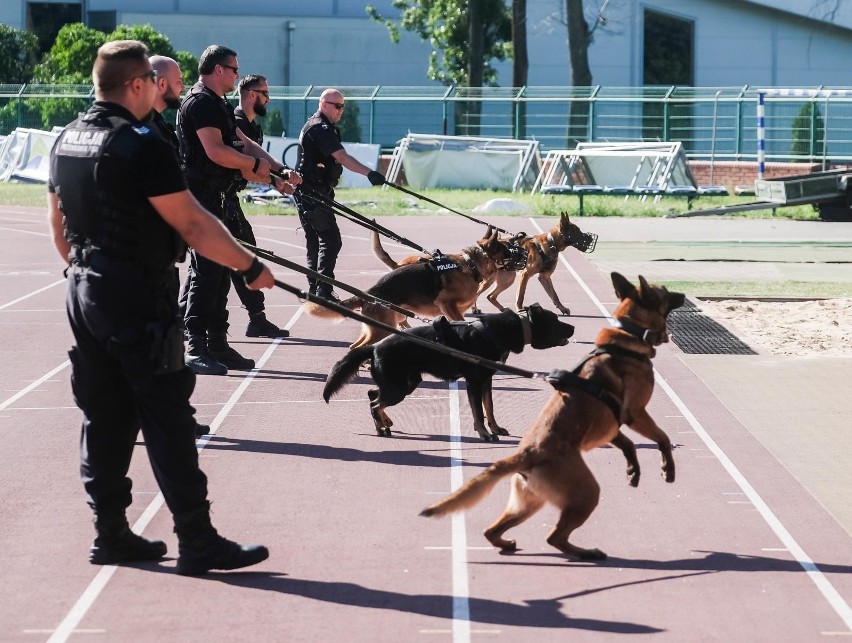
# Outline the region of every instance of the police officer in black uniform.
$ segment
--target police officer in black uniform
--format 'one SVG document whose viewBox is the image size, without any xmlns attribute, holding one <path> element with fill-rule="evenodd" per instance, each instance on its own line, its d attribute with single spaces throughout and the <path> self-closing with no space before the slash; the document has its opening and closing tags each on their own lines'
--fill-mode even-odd
<svg viewBox="0 0 852 643">
<path fill-rule="evenodd" d="M 342 144 L 339 130 L 336 125 L 342 117 L 345 107 L 344 98 L 337 89 L 329 88 L 322 92 L 317 112 L 310 117 L 302 129 L 299 138 L 301 153 L 297 169 L 302 178 L 302 189 L 297 189 L 295 197 L 297 202 L 300 220 L 306 237 L 307 267 L 329 278 L 334 278 L 334 269 L 342 244 L 341 236 L 333 211 L 310 197 L 312 193 L 331 199 L 344 167 L 352 171 L 366 176 L 372 185 L 382 185 L 386 178 L 378 171 L 372 170 L 347 153 Z M 310 292 L 327 299 L 338 300 L 330 285 L 308 277 Z"/>
<path fill-rule="evenodd" d="M 74 400 L 84 413 L 80 446 L 82 480 L 94 517 L 96 536 L 88 557 L 94 565 L 158 559 L 167 554 L 165 542 L 147 540 L 131 531 L 124 512 L 132 500 L 128 470 L 140 427 L 155 476 L 174 519 L 179 546 L 177 571 L 182 574 L 202 574 L 211 569 L 236 569 L 257 563 L 269 557 L 266 547 L 240 545 L 220 536 L 210 522 L 206 477 L 199 467 L 194 435 L 194 410 L 189 403 L 196 376 L 184 365 L 182 336 L 177 327 L 177 303 L 172 284 L 174 264 L 186 241 L 210 258 L 242 272 L 253 288 L 273 286 L 273 274 L 233 239 L 224 227 L 189 194 L 174 149 L 146 123 L 151 114 L 157 77 L 148 60 L 146 46 L 138 41 L 114 41 L 101 46 L 92 70 L 97 102 L 60 134 L 51 154 L 48 211 L 53 243 L 68 266 L 67 312 L 75 341 L 70 354 Z"/>
<path fill-rule="evenodd" d="M 223 96 L 233 89 L 239 73 L 236 51 L 219 45 L 211 45 L 202 54 L 199 61 L 200 80 L 190 90 L 182 101 L 177 121 L 177 130 L 181 151 L 181 160 L 190 190 L 204 207 L 223 220 L 227 195 L 242 178 L 260 182 L 270 182 L 270 163 L 265 152 L 237 130 L 232 107 Z M 197 374 L 225 375 L 229 368 L 245 370 L 254 368 L 254 361 L 240 354 L 227 343 L 228 320 L 227 297 L 230 286 L 230 274 L 227 269 L 191 249 L 187 282 L 184 287 L 186 297 L 185 326 L 187 338 L 187 364 Z"/>
<path fill-rule="evenodd" d="M 238 83 L 239 103 L 234 112 L 237 127 L 246 137 L 262 147 L 263 135 L 261 124 L 256 120 L 256 116 L 264 116 L 266 112 L 266 105 L 269 101 L 269 88 L 267 78 L 261 75 L 250 74 L 243 77 Z M 265 297 L 261 291 L 248 289 L 240 276 L 232 272 L 231 277 L 234 290 L 249 314 L 249 322 L 246 329 L 246 337 L 257 337 L 281 338 L 289 336 L 289 332 L 279 327 L 267 319 L 265 312 Z M 251 226 L 241 208 L 238 193 L 248 185 L 243 179 L 227 194 L 225 223 L 229 230 L 237 239 L 256 246 L 257 242 Z M 273 168 L 279 164 L 270 155 L 269 159 L 273 164 Z"/>
</svg>

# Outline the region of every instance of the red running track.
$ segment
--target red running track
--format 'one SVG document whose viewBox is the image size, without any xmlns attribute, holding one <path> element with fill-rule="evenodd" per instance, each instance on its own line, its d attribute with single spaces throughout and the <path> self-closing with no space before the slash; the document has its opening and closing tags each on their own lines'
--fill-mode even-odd
<svg viewBox="0 0 852 643">
<path fill-rule="evenodd" d="M 476 439 L 462 387 L 428 380 L 411 398 L 389 411 L 398 432 L 391 440 L 375 436 L 366 401 L 367 379 L 357 379 L 327 406 L 320 397 L 325 374 L 359 332 L 355 322 L 336 324 L 299 314 L 299 301 L 281 290 L 268 293 L 269 317 L 291 329 L 291 338 L 275 342 L 243 338 L 245 315 L 238 307 L 231 308 L 233 344 L 259 362 L 255 373 L 200 378 L 193 399 L 200 421 L 211 423 L 215 433 L 199 443 L 202 466 L 209 477 L 214 523 L 229 538 L 268 545 L 271 558 L 252 569 L 191 579 L 174 574 L 175 538 L 141 445 L 133 463 L 134 499 L 128 518 L 148 536 L 167 540 L 170 558 L 159 564 L 98 568 L 86 562 L 93 531 L 78 476 L 79 412 L 71 401 L 66 352 L 70 342 L 59 261 L 49 242 L 43 209 L 0 208 L 0 379 L 0 565 L 6 589 L 0 608 L 0 641 L 453 641 L 771 641 L 825 641 L 852 635 L 852 545 L 849 535 L 709 391 L 688 366 L 688 358 L 670 343 L 657 356 L 658 385 L 650 410 L 676 444 L 677 482 L 667 486 L 658 475 L 658 451 L 637 437 L 643 474 L 638 490 L 626 485 L 623 457 L 615 449 L 598 449 L 586 457 L 602 488 L 601 505 L 573 538 L 578 545 L 600 547 L 610 555 L 604 563 L 571 562 L 544 543 L 557 512 L 548 507 L 512 532 L 522 550 L 502 556 L 480 534 L 504 507 L 508 485 L 505 481 L 473 511 L 447 519 L 420 519 L 419 510 L 515 447 L 516 437 L 491 445 Z M 608 276 L 599 274 L 586 256 L 569 249 L 554 280 L 577 328 L 568 347 L 513 355 L 510 363 L 533 371 L 572 366 L 585 353 L 615 302 Z M 451 252 L 473 242 L 482 228 L 458 217 L 392 217 L 380 222 L 423 245 Z M 518 436 L 536 415 L 551 391 L 545 383 L 499 374 L 495 381 L 496 409 L 502 424 Z M 344 245 L 337 278 L 367 288 L 384 272 L 363 229 L 343 221 Z M 301 264 L 303 243 L 294 217 L 259 217 L 253 220 L 259 244 Z M 548 227 L 553 220 L 495 219 L 506 229 Z M 536 282 L 526 298 L 552 307 Z M 304 277 L 276 268 L 276 277 L 301 286 Z M 393 256 L 408 254 L 400 245 L 385 244 Z"/>
</svg>

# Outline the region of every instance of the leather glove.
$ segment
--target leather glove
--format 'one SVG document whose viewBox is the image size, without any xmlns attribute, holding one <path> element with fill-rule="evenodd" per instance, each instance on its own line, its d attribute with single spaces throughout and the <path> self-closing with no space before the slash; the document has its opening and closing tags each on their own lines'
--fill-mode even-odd
<svg viewBox="0 0 852 643">
<path fill-rule="evenodd" d="M 379 172 L 375 170 L 372 170 L 367 174 L 367 178 L 373 186 L 377 186 L 385 184 L 386 180 L 384 175 Z"/>
</svg>

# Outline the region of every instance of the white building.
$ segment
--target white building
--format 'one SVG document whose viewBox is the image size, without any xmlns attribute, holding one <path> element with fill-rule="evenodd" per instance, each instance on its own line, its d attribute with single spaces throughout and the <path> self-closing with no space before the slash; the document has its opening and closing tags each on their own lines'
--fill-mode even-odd
<svg viewBox="0 0 852 643">
<path fill-rule="evenodd" d="M 594 34 L 590 57 L 594 85 L 631 86 L 646 84 L 649 75 L 659 83 L 704 86 L 843 86 L 851 83 L 842 61 L 852 58 L 852 1 L 842 0 L 609 0 Z M 404 30 L 400 44 L 391 44 L 386 28 L 368 18 L 364 9 L 366 0 L 64 0 L 1 0 L 0 21 L 18 29 L 28 27 L 48 10 L 52 15 L 65 14 L 108 31 L 116 24 L 148 23 L 170 37 L 175 48 L 198 54 L 210 43 L 224 44 L 238 51 L 242 71 L 267 75 L 271 85 L 333 85 L 350 86 L 393 85 L 432 85 L 425 75 L 430 46 Z M 564 0 L 528 0 L 529 80 L 531 87 L 570 84 Z M 649 68 L 646 59 L 661 43 L 665 54 L 677 53 L 678 66 Z M 399 16 L 389 0 L 368 0 L 389 18 Z M 585 0 L 588 21 L 593 24 L 603 0 Z M 499 85 L 511 86 L 511 65 L 499 64 Z"/>
</svg>

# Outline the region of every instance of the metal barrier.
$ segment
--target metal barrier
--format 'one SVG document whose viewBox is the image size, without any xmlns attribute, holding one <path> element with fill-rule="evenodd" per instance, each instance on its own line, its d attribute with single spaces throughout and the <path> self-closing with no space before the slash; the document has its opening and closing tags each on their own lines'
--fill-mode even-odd
<svg viewBox="0 0 852 643">
<path fill-rule="evenodd" d="M 756 161 L 758 148 L 757 107 L 759 91 L 766 92 L 767 87 L 562 87 L 476 88 L 429 86 L 407 87 L 392 86 L 340 87 L 350 108 L 345 139 L 380 145 L 387 152 L 409 133 L 461 136 L 498 137 L 537 140 L 542 150 L 573 148 L 577 142 L 681 141 L 690 160 L 729 161 Z M 852 161 L 852 96 L 847 88 L 813 87 L 805 95 L 767 93 L 765 100 L 765 162 L 799 161 L 825 165 Z M 0 136 L 18 127 L 45 129 L 66 124 L 93 99 L 91 86 L 30 85 L 0 85 Z M 267 135 L 296 134 L 313 111 L 324 86 L 272 87 L 264 128 Z"/>
</svg>

